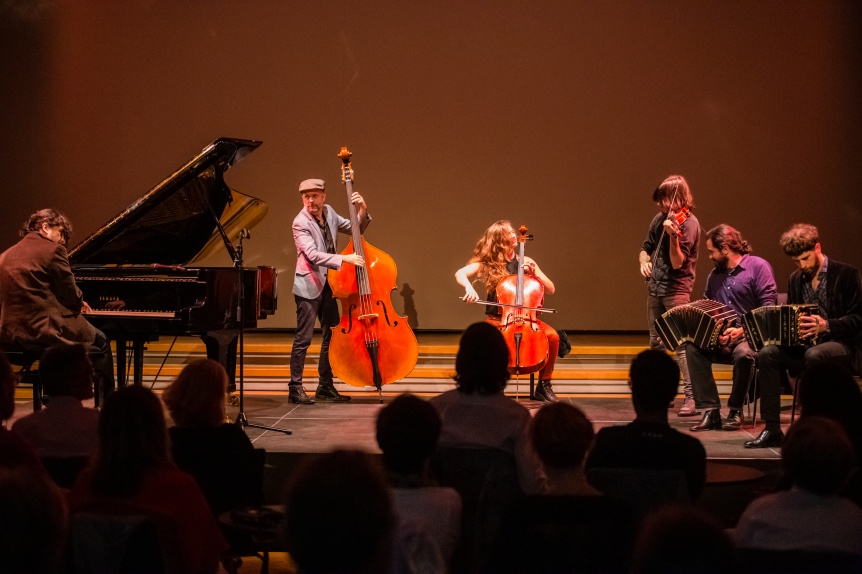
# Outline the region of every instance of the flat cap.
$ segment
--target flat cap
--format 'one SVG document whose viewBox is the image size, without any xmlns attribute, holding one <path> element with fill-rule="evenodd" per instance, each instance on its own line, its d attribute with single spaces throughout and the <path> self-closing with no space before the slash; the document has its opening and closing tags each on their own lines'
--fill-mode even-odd
<svg viewBox="0 0 862 574">
<path fill-rule="evenodd" d="M 308 179 L 301 182 L 299 186 L 299 192 L 302 193 L 308 191 L 314 191 L 316 190 L 325 191 L 325 184 L 324 180 L 320 179 Z"/>
</svg>

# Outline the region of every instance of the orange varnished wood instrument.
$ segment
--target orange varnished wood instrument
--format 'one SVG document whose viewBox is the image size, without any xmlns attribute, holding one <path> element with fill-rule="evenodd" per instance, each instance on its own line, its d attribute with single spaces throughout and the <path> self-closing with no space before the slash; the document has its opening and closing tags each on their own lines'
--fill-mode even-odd
<svg viewBox="0 0 862 574">
<path fill-rule="evenodd" d="M 347 384 L 358 387 L 373 386 L 380 392 L 382 386 L 404 378 L 414 369 L 418 356 L 418 343 L 406 319 L 393 310 L 390 294 L 396 287 L 396 266 L 394 260 L 385 252 L 369 244 L 362 236 L 357 207 L 352 202 L 353 171 L 350 161 L 351 153 L 343 146 L 339 155 L 342 161 L 342 180 L 346 187 L 352 228 L 352 238 L 342 254 L 355 253 L 363 258 L 366 266 L 360 267 L 345 263 L 339 270 L 329 269 L 328 280 L 334 296 L 341 301 L 341 323 L 334 328 L 330 345 L 330 360 L 333 374 Z"/>
<path fill-rule="evenodd" d="M 538 309 L 544 304 L 544 288 L 540 280 L 533 276 L 524 274 L 524 245 L 528 238 L 526 227 L 522 225 L 519 230 L 519 240 L 518 273 L 507 276 L 499 282 L 496 291 L 497 298 L 502 307 L 502 314 L 500 328 L 510 352 L 509 371 L 514 374 L 532 373 L 540 370 L 547 360 L 549 345 L 545 334 L 537 319 Z"/>
</svg>

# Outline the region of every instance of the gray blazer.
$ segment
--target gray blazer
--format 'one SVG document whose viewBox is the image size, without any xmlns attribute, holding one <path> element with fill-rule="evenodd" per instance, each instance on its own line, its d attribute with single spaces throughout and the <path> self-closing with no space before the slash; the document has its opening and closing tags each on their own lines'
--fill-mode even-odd
<svg viewBox="0 0 862 574">
<path fill-rule="evenodd" d="M 343 261 L 342 255 L 338 253 L 332 254 L 327 253 L 323 235 L 318 224 L 305 208 L 293 220 L 292 229 L 297 252 L 297 258 L 293 289 L 294 294 L 307 299 L 314 299 L 320 296 L 326 282 L 328 269 L 340 269 Z M 340 216 L 329 206 L 325 204 L 324 209 L 326 222 L 337 248 L 337 232 L 348 234 L 352 233 L 352 226 L 350 220 Z M 366 229 L 371 217 L 366 212 L 366 218 L 361 224 L 361 233 Z"/>
</svg>

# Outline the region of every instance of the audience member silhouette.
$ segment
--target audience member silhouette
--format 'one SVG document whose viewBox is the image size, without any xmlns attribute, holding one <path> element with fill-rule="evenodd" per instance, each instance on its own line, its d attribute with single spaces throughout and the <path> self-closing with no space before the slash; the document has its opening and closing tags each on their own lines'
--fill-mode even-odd
<svg viewBox="0 0 862 574">
<path fill-rule="evenodd" d="M 15 422 L 12 428 L 29 441 L 40 457 L 87 457 L 93 454 L 97 448 L 99 411 L 83 406 L 82 401 L 93 397 L 94 369 L 85 346 L 80 344 L 50 346 L 44 353 L 39 361 L 39 374 L 44 392 L 51 398 L 45 408 L 22 417 Z"/>
<path fill-rule="evenodd" d="M 285 547 L 297 565 L 297 574 L 374 574 L 391 571 L 397 549 L 395 538 L 396 519 L 388 486 L 382 471 L 367 454 L 357 451 L 338 450 L 304 462 L 293 476 L 287 489 L 285 501 Z"/>
<path fill-rule="evenodd" d="M 0 571 L 12 573 L 52 574 L 61 573 L 68 530 L 68 513 L 65 499 L 62 493 L 44 472 L 31 466 L 22 465 L 11 468 L 0 468 Z"/>
<path fill-rule="evenodd" d="M 839 495 L 856 463 L 851 442 L 838 422 L 819 416 L 804 416 L 790 427 L 782 447 L 782 461 L 785 473 L 792 483 L 790 490 L 773 493 L 754 500 L 743 513 L 734 531 L 737 547 L 767 550 L 828 552 L 839 552 L 862 556 L 862 509 Z"/>
<path fill-rule="evenodd" d="M 407 520 L 419 524 L 430 536 L 437 545 L 444 563 L 448 564 L 459 538 L 461 523 L 461 498 L 453 488 L 439 486 L 430 478 L 429 460 L 437 445 L 441 426 L 440 419 L 435 409 L 427 402 L 411 394 L 402 394 L 378 412 L 376 427 L 376 440 L 383 454 L 382 459 L 392 491 L 394 507 L 399 520 Z"/>
<path fill-rule="evenodd" d="M 22 464 L 29 465 L 44 470 L 33 447 L 22 437 L 17 432 L 7 429 L 4 425 L 0 425 L 0 467 L 11 467 Z M 4 352 L 0 349 L 0 421 L 7 421 L 13 414 L 15 409 L 14 394 L 18 379 L 17 375 L 13 370 Z"/>
<path fill-rule="evenodd" d="M 625 468 L 655 470 L 682 470 L 685 474 L 689 493 L 693 501 L 699 496 L 705 485 L 706 454 L 704 447 L 697 439 L 672 429 L 668 423 L 667 406 L 676 394 L 679 383 L 680 372 L 676 362 L 662 351 L 648 350 L 642 352 L 632 360 L 629 378 L 636 417 L 634 421 L 625 426 L 604 427 L 597 434 L 594 446 L 588 457 L 586 468 Z"/>
<path fill-rule="evenodd" d="M 632 508 L 625 502 L 607 497 L 590 485 L 586 479 L 583 463 L 594 437 L 593 425 L 579 409 L 567 403 L 555 403 L 544 406 L 535 416 L 531 425 L 531 440 L 547 476 L 547 489 L 544 495 L 530 496 L 515 502 L 504 520 L 486 569 L 488 573 L 556 572 L 623 573 L 628 571 L 629 559 L 635 535 L 635 521 Z"/>
<path fill-rule="evenodd" d="M 228 384 L 228 374 L 220 363 L 211 359 L 200 359 L 187 364 L 176 379 L 165 389 L 162 398 L 175 425 L 169 428 L 173 458 L 178 467 L 194 476 L 216 516 L 226 511 L 242 506 L 254 506 L 263 504 L 262 479 L 263 468 L 254 458 L 254 446 L 240 426 L 226 422 L 225 406 Z"/>
<path fill-rule="evenodd" d="M 798 398 L 802 418 L 809 416 L 822 416 L 835 421 L 843 427 L 854 449 L 857 464 L 842 494 L 862 507 L 862 431 L 862 391 L 850 372 L 844 367 L 833 362 L 824 362 L 807 364 L 799 381 Z"/>
<path fill-rule="evenodd" d="M 84 470 L 69 494 L 70 509 L 73 514 L 80 511 L 146 515 L 155 518 L 162 528 L 162 536 L 169 530 L 174 532 L 170 542 L 176 550 L 177 571 L 194 573 L 215 572 L 219 566 L 219 558 L 227 545 L 201 491 L 191 476 L 177 469 L 171 458 L 167 430 L 161 402 L 152 391 L 140 386 L 129 386 L 112 393 L 105 401 L 99 424 L 99 446 L 90 466 Z"/>
<path fill-rule="evenodd" d="M 513 454 L 520 484 L 524 492 L 534 494 L 543 491 L 544 479 L 539 462 L 529 443 L 528 432 L 530 413 L 524 406 L 503 395 L 510 376 L 508 370 L 509 352 L 500 330 L 486 322 L 471 324 L 462 335 L 456 357 L 456 389 L 442 393 L 429 401 L 436 409 L 442 421 L 439 447 L 474 449 L 498 449 Z"/>
<path fill-rule="evenodd" d="M 632 559 L 631 574 L 722 574 L 739 571 L 739 563 L 731 540 L 712 518 L 696 508 L 674 505 L 657 510 L 645 519 L 638 534 Z"/>
</svg>

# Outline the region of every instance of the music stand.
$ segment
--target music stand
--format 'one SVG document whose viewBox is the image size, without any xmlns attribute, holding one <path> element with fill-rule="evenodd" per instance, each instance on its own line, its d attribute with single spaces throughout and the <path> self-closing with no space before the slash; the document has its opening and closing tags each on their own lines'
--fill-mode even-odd
<svg viewBox="0 0 862 574">
<path fill-rule="evenodd" d="M 235 423 L 244 428 L 249 427 L 280 432 L 289 435 L 293 434 L 290 430 L 249 423 L 244 412 L 244 334 L 245 328 L 244 321 L 245 299 L 243 258 L 243 239 L 250 238 L 250 231 L 244 227 L 241 231 L 238 245 L 234 250 L 234 264 L 238 274 L 238 295 L 237 318 L 239 322 L 239 340 L 238 345 L 239 367 L 239 412 Z"/>
</svg>

